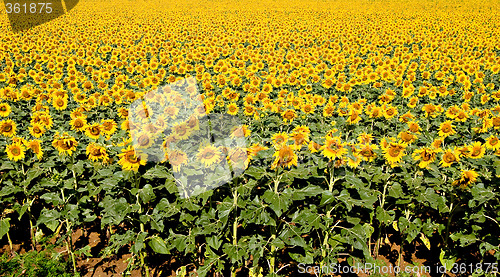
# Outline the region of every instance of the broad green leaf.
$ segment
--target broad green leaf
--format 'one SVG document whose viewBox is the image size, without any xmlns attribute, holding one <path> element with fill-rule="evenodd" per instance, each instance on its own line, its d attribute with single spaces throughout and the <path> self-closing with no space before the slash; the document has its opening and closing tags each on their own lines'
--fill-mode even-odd
<svg viewBox="0 0 500 277">
<path fill-rule="evenodd" d="M 8 232 L 10 228 L 10 222 L 9 224 L 10 218 L 4 218 L 0 220 L 0 239 L 2 239 L 4 235 L 6 235 Z"/>
<path fill-rule="evenodd" d="M 142 202 L 144 203 L 148 203 L 156 198 L 152 187 L 150 184 L 146 184 L 143 188 L 139 190 L 139 196 Z"/>
<path fill-rule="evenodd" d="M 389 224 L 390 223 L 394 220 L 395 216 L 394 215 L 394 211 L 386 211 L 379 206 L 376 209 L 376 219 L 385 224 Z"/>
<path fill-rule="evenodd" d="M 281 194 L 279 193 L 277 194 L 272 191 L 268 190 L 264 193 L 263 198 L 263 200 L 267 203 L 268 203 L 270 208 L 274 211 L 277 216 L 280 217 L 283 213 L 283 212 L 287 210 L 291 202 L 291 197 L 288 195 Z"/>
<path fill-rule="evenodd" d="M 154 252 L 161 254 L 170 254 L 170 252 L 167 247 L 165 241 L 161 238 L 156 236 L 151 238 L 148 244 L 151 247 Z"/>
<path fill-rule="evenodd" d="M 162 178 L 162 179 L 167 178 L 169 178 L 173 175 L 166 170 L 168 169 L 164 167 L 159 165 L 156 165 L 156 166 L 148 170 L 143 176 L 145 179 Z"/>
<path fill-rule="evenodd" d="M 313 257 L 311 253 L 306 253 L 306 255 L 305 256 L 298 253 L 289 253 L 290 257 L 294 260 L 300 263 L 309 264 L 313 264 L 314 262 Z"/>
<path fill-rule="evenodd" d="M 457 258 L 449 255 L 449 254 L 445 253 L 447 252 L 443 249 L 441 249 L 440 255 L 439 257 L 441 264 L 445 267 L 448 272 L 452 269 Z"/>
</svg>

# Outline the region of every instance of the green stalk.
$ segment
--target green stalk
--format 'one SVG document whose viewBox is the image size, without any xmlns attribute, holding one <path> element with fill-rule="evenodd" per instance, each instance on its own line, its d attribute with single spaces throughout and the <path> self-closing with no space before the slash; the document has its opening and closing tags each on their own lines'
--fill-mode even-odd
<svg viewBox="0 0 500 277">
<path fill-rule="evenodd" d="M 328 238 L 329 240 L 329 233 L 328 229 L 329 227 L 328 225 L 327 231 L 325 235 L 323 242 L 322 257 L 325 258 L 327 254 L 326 251 L 327 250 L 329 249 Z M 334 177 L 334 171 L 333 162 L 330 167 L 329 174 L 330 174 L 329 189 L 330 192 L 333 192 L 333 188 L 336 181 L 336 180 Z M 333 209 L 333 208 L 327 212 L 326 217 L 329 218 L 331 217 L 331 213 Z M 325 248 L 326 246 L 326 250 Z"/>
<path fill-rule="evenodd" d="M 9 243 L 10 251 L 13 252 L 13 244 L 9 234 L 9 232 L 6 233 L 7 237 Z"/>
<path fill-rule="evenodd" d="M 236 246 L 237 246 L 237 240 L 238 242 L 237 233 L 238 222 L 237 209 L 237 201 L 239 196 L 237 191 L 235 187 L 233 193 L 233 195 L 234 203 L 233 201 L 234 211 L 236 215 L 235 218 L 233 222 L 233 245 Z M 236 275 L 236 269 L 233 264 L 233 269 L 231 273 L 231 276 L 235 277 Z"/>
<path fill-rule="evenodd" d="M 374 250 L 375 259 L 378 256 L 380 246 L 381 238 L 381 231 L 382 223 L 379 223 L 379 226 L 377 234 L 377 240 L 376 247 Z M 388 184 L 390 182 L 386 182 L 384 186 L 381 203 L 381 208 L 384 209 L 386 193 Z M 371 246 L 371 243 L 369 243 L 369 246 Z"/>
<path fill-rule="evenodd" d="M 71 230 L 71 226 L 68 220 L 66 220 L 66 222 L 67 230 L 69 235 L 67 239 L 66 240 L 66 247 L 71 257 L 73 268 L 74 273 L 76 274 L 77 272 L 76 262 L 75 255 L 73 251 L 72 239 L 71 237 L 72 233 Z"/>
<path fill-rule="evenodd" d="M 146 277 L 149 277 L 149 269 L 147 265 L 145 263 L 145 261 L 144 261 L 147 255 L 145 251 L 141 251 L 140 257 L 141 263 L 141 267 L 145 270 L 146 274 Z M 140 223 L 140 228 L 141 232 L 144 232 L 144 224 L 142 223 Z"/>
<path fill-rule="evenodd" d="M 145 257 L 146 259 L 147 255 L 144 248 L 139 255 L 140 256 L 141 268 L 143 268 L 146 273 L 146 277 L 149 277 L 149 269 L 145 262 Z M 140 175 L 139 177 L 137 173 L 135 175 L 134 173 L 135 181 L 135 186 L 138 190 L 139 189 L 140 183 Z M 139 198 L 137 194 L 136 198 L 139 205 L 139 214 L 143 213 L 142 212 L 142 207 L 140 204 Z M 140 229 L 141 233 L 146 231 L 145 230 L 144 225 L 141 221 L 140 225 Z"/>
<path fill-rule="evenodd" d="M 450 214 L 447 221 L 445 234 L 445 238 L 444 243 L 446 247 L 448 245 L 449 235 L 450 234 L 449 229 L 451 224 L 452 218 L 456 209 L 456 208 L 458 205 L 453 207 L 453 202 L 451 205 L 451 209 Z"/>
<path fill-rule="evenodd" d="M 274 273 L 275 271 L 275 257 L 276 247 L 273 245 L 271 245 L 271 249 L 270 266 L 271 267 L 270 269 L 271 273 Z M 273 229 L 273 233 L 271 237 L 271 240 L 274 240 L 276 237 L 276 231 L 274 227 Z"/>
<path fill-rule="evenodd" d="M 74 180 L 75 191 L 76 189 L 77 191 L 77 187 L 78 187 L 76 174 L 74 168 L 75 163 L 74 162 L 74 157 L 72 154 L 71 159 L 72 165 L 72 169 L 71 169 Z"/>
</svg>

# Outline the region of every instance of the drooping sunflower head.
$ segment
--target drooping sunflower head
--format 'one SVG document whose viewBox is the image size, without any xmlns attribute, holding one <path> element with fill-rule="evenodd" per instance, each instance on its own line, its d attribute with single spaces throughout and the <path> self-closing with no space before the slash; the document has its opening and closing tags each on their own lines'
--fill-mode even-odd
<svg viewBox="0 0 500 277">
<path fill-rule="evenodd" d="M 172 166 L 172 167 L 175 172 L 179 172 L 182 165 L 187 164 L 188 161 L 187 154 L 181 151 L 182 150 L 170 150 L 166 151 L 166 158 Z"/>
<path fill-rule="evenodd" d="M 76 117 L 70 121 L 71 129 L 73 130 L 84 131 L 87 126 L 87 122 L 85 118 L 81 117 Z"/>
<path fill-rule="evenodd" d="M 421 168 L 425 168 L 430 164 L 436 160 L 436 156 L 437 152 L 435 149 L 427 147 L 423 147 L 425 148 L 418 149 L 414 151 L 413 156 L 414 160 L 416 161 L 420 161 L 419 163 L 419 167 Z"/>
<path fill-rule="evenodd" d="M 13 120 L 9 119 L 0 122 L 0 133 L 5 136 L 9 137 L 13 137 L 16 133 L 17 127 L 17 125 Z"/>
<path fill-rule="evenodd" d="M 248 167 L 249 159 L 248 154 L 245 148 L 238 147 L 234 147 L 234 148 L 229 149 L 227 155 L 227 159 L 230 165 L 234 168 L 244 169 Z"/>
<path fill-rule="evenodd" d="M 105 163 L 107 163 L 109 159 L 107 152 L 105 148 L 99 145 L 92 142 L 87 146 L 86 150 L 86 154 L 87 154 L 89 159 L 93 161 L 101 161 Z"/>
<path fill-rule="evenodd" d="M 297 150 L 297 146 L 295 145 L 288 145 L 284 144 L 279 148 L 278 148 L 276 152 L 272 155 L 276 158 L 275 159 L 271 166 L 271 169 L 274 169 L 279 166 L 282 167 L 286 167 L 290 168 L 293 165 L 297 166 L 298 158 L 297 153 L 296 155 L 295 150 Z"/>
<path fill-rule="evenodd" d="M 240 126 L 232 127 L 230 136 L 231 138 L 235 138 L 248 137 L 251 133 L 251 131 L 249 130 L 247 125 L 242 125 Z"/>
<path fill-rule="evenodd" d="M 85 131 L 86 136 L 87 136 L 92 139 L 97 139 L 100 137 L 101 131 L 101 126 L 97 123 L 93 123 L 95 124 L 88 125 Z"/>
<path fill-rule="evenodd" d="M 459 151 L 455 148 L 451 149 L 448 149 L 444 151 L 442 155 L 442 159 L 440 163 L 440 165 L 444 167 L 448 167 L 452 165 L 453 163 L 458 162 L 459 162 L 460 158 L 459 155 Z"/>
<path fill-rule="evenodd" d="M 363 147 L 360 149 L 359 154 L 363 160 L 368 161 L 372 161 L 375 159 L 376 155 L 377 154 L 373 151 L 378 149 L 377 145 L 371 144 L 363 144 Z"/>
<path fill-rule="evenodd" d="M 41 145 L 41 140 L 32 140 L 27 143 L 27 147 L 33 151 L 39 160 L 40 159 L 41 159 L 43 155 L 43 151 Z"/>
<path fill-rule="evenodd" d="M 291 136 L 294 141 L 295 145 L 300 145 L 298 146 L 307 145 L 309 141 L 309 135 L 305 133 L 297 132 L 293 132 L 291 135 Z"/>
<path fill-rule="evenodd" d="M 467 187 L 476 182 L 478 175 L 478 173 L 473 170 L 464 170 L 466 171 L 462 171 L 460 179 L 453 182 L 452 185 L 458 186 L 463 189 Z"/>
</svg>

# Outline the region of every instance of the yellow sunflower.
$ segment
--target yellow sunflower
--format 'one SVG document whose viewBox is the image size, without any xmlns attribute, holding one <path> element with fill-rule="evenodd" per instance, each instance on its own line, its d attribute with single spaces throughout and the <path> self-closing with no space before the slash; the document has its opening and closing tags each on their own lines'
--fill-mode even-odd
<svg viewBox="0 0 500 277">
<path fill-rule="evenodd" d="M 141 148 L 146 148 L 150 147 L 153 143 L 154 142 L 152 136 L 151 138 L 151 133 L 144 131 L 134 135 L 136 139 L 136 143 L 134 146 L 134 147 Z"/>
<path fill-rule="evenodd" d="M 293 165 L 297 166 L 298 160 L 298 156 L 294 151 L 298 149 L 296 145 L 290 145 L 282 144 L 273 155 L 275 158 L 271 166 L 271 169 L 274 169 L 279 166 L 285 168 L 283 167 L 287 167 L 289 168 Z"/>
<path fill-rule="evenodd" d="M 485 153 L 485 146 L 480 143 L 482 142 L 475 142 L 467 148 L 469 148 L 469 153 L 468 157 L 474 159 L 479 159 L 483 157 Z"/>
<path fill-rule="evenodd" d="M 117 130 L 116 125 L 117 127 L 117 123 L 112 119 L 108 119 L 106 120 L 102 120 L 101 128 L 103 132 L 104 133 L 108 136 L 110 136 Z"/>
<path fill-rule="evenodd" d="M 231 115 L 236 115 L 238 113 L 239 109 L 239 108 L 235 103 L 231 103 L 227 105 L 227 113 Z"/>
<path fill-rule="evenodd" d="M 277 133 L 273 134 L 271 139 L 272 141 L 273 146 L 277 149 L 288 141 L 289 137 L 289 135 L 288 134 L 284 132 L 279 132 L 281 133 Z"/>
<path fill-rule="evenodd" d="M 461 188 L 465 188 L 470 185 L 477 181 L 478 173 L 472 170 L 465 170 L 467 171 L 462 171 L 460 179 L 453 182 L 452 185 L 456 186 L 460 186 Z"/>
<path fill-rule="evenodd" d="M 289 122 L 291 123 L 297 116 L 295 110 L 291 109 L 287 109 L 281 113 L 281 117 L 282 116 L 285 123 Z"/>
<path fill-rule="evenodd" d="M 413 159 L 416 161 L 420 161 L 419 163 L 419 167 L 422 168 L 427 168 L 429 164 L 433 163 L 436 159 L 436 155 L 438 151 L 432 148 L 425 147 L 420 149 L 416 149 L 413 153 Z"/>
<path fill-rule="evenodd" d="M 54 135 L 54 139 L 52 143 L 53 147 L 57 149 L 60 155 L 64 155 L 66 154 L 71 155 L 76 149 L 76 145 L 77 147 L 78 143 L 74 137 L 70 136 L 66 133 L 64 133 L 61 137 L 58 132 Z"/>
<path fill-rule="evenodd" d="M 147 161 L 147 155 L 143 153 L 136 155 L 136 151 L 134 149 L 130 144 L 126 149 L 121 149 L 122 153 L 121 153 L 117 155 L 121 158 L 118 162 L 122 167 L 124 170 L 133 171 L 137 171 L 141 165 L 145 165 Z"/>
<path fill-rule="evenodd" d="M 31 149 L 35 154 L 39 160 L 43 157 L 43 151 L 41 147 L 41 140 L 32 140 L 27 143 L 27 148 Z"/>
<path fill-rule="evenodd" d="M 1 134 L 7 137 L 13 137 L 16 133 L 17 128 L 17 124 L 12 120 L 11 119 L 7 119 L 0 122 L 0 130 Z"/>
<path fill-rule="evenodd" d="M 29 131 L 32 136 L 36 138 L 39 138 L 45 133 L 45 129 L 42 124 L 38 123 L 34 123 L 29 127 Z"/>
<path fill-rule="evenodd" d="M 70 121 L 71 128 L 72 130 L 83 131 L 87 128 L 87 122 L 85 118 L 81 117 L 76 117 Z"/>
<path fill-rule="evenodd" d="M 344 145 L 341 141 L 340 137 L 336 136 L 336 137 L 327 136 L 325 141 L 325 145 L 321 146 L 323 156 L 324 156 L 332 160 L 336 158 L 340 158 L 348 152 Z"/>
<path fill-rule="evenodd" d="M 6 117 L 10 114 L 12 110 L 9 104 L 5 103 L 0 103 L 0 116 L 5 117 Z"/>
<path fill-rule="evenodd" d="M 452 148 L 454 149 L 448 149 L 443 152 L 442 157 L 440 164 L 443 167 L 448 167 L 452 165 L 453 163 L 461 161 L 460 160 L 460 153 L 457 148 Z"/>
<path fill-rule="evenodd" d="M 441 122 L 439 129 L 439 133 L 437 134 L 441 137 L 445 138 L 456 133 L 457 132 L 453 129 L 454 127 L 451 121 L 446 121 L 442 123 Z"/>
<path fill-rule="evenodd" d="M 176 138 L 178 140 L 182 140 L 186 139 L 191 135 L 191 131 L 190 129 L 185 122 L 181 122 L 183 123 L 178 123 L 173 126 L 172 131 L 172 136 Z"/>
<path fill-rule="evenodd" d="M 99 145 L 92 142 L 86 147 L 86 153 L 91 161 L 98 161 L 102 160 L 103 163 L 107 163 L 109 161 L 109 157 L 105 148 Z"/>
<path fill-rule="evenodd" d="M 97 123 L 93 123 L 95 124 L 88 125 L 85 129 L 85 135 L 90 138 L 95 140 L 99 138 L 101 133 L 101 126 Z"/>
<path fill-rule="evenodd" d="M 387 146 L 383 147 L 384 155 L 385 158 L 391 167 L 395 167 L 402 159 L 405 154 L 405 151 L 406 145 L 402 143 L 393 142 L 389 142 Z"/>
<path fill-rule="evenodd" d="M 208 167 L 220 161 L 222 157 L 222 153 L 221 152 L 218 148 L 212 145 L 207 145 L 200 148 L 197 154 L 197 159 L 207 167 Z"/>
<path fill-rule="evenodd" d="M 500 141 L 498 137 L 494 135 L 492 135 L 488 138 L 487 139 L 485 144 L 486 148 L 494 150 L 500 149 Z"/>
<path fill-rule="evenodd" d="M 248 157 L 250 160 L 258 154 L 258 152 L 263 151 L 268 149 L 270 148 L 262 146 L 257 143 L 255 143 L 253 144 L 247 148 L 247 153 Z"/>
<path fill-rule="evenodd" d="M 7 145 L 6 150 L 7 155 L 10 160 L 17 161 L 25 158 L 25 149 L 23 145 L 19 143 L 12 143 L 14 144 Z"/>
<path fill-rule="evenodd" d="M 68 101 L 65 99 L 67 98 L 55 97 L 52 102 L 53 107 L 57 110 L 65 110 L 67 107 Z"/>
</svg>

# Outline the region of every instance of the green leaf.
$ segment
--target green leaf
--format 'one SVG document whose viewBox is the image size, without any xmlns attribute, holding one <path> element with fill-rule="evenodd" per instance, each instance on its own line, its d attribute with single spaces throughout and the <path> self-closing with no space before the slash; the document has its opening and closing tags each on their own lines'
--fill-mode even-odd
<svg viewBox="0 0 500 277">
<path fill-rule="evenodd" d="M 392 223 L 395 217 L 394 215 L 394 211 L 386 211 L 379 206 L 377 206 L 376 211 L 376 219 L 383 223 L 388 224 Z"/>
<path fill-rule="evenodd" d="M 37 225 L 42 224 L 43 224 L 48 227 L 51 231 L 55 231 L 59 224 L 59 220 L 60 214 L 58 211 L 54 210 L 48 210 L 44 208 L 41 213 L 37 221 Z"/>
<path fill-rule="evenodd" d="M 146 184 L 143 188 L 139 190 L 139 196 L 140 198 L 143 203 L 148 203 L 156 198 L 152 187 L 150 184 Z"/>
<path fill-rule="evenodd" d="M 165 241 L 161 238 L 156 236 L 151 238 L 148 244 L 151 247 L 154 252 L 161 254 L 170 254 L 170 252 L 167 247 Z"/>
<path fill-rule="evenodd" d="M 142 176 L 146 179 L 163 178 L 161 179 L 168 178 L 169 178 L 173 175 L 169 173 L 166 168 L 162 166 L 157 165 L 149 170 Z"/>
<path fill-rule="evenodd" d="M 246 174 L 252 177 L 253 177 L 258 180 L 262 178 L 265 175 L 267 175 L 266 170 L 264 167 L 250 167 L 245 171 L 245 175 Z"/>
<path fill-rule="evenodd" d="M 149 233 L 143 232 L 141 232 L 137 237 L 137 238 L 133 244 L 131 248 L 131 251 L 136 254 L 140 252 L 144 247 L 145 246 L 144 241 L 148 234 Z"/>
<path fill-rule="evenodd" d="M 232 199 L 228 197 L 227 196 L 225 200 L 218 205 L 217 204 L 218 217 L 224 222 L 226 222 L 228 218 L 229 214 L 230 214 L 234 207 L 234 204 Z"/>
<path fill-rule="evenodd" d="M 314 262 L 314 260 L 312 254 L 308 252 L 305 256 L 302 255 L 298 253 L 289 253 L 290 257 L 294 260 L 300 263 L 309 264 L 313 264 Z"/>
<path fill-rule="evenodd" d="M 310 185 L 302 189 L 294 190 L 292 192 L 292 196 L 293 200 L 302 200 L 306 198 L 304 197 L 309 197 L 319 195 L 317 194 L 321 194 L 326 190 L 318 186 Z"/>
<path fill-rule="evenodd" d="M 495 193 L 491 190 L 485 188 L 483 182 L 472 187 L 471 191 L 473 198 L 474 199 L 469 200 L 469 207 L 473 208 L 486 202 L 494 198 L 495 197 Z"/>
<path fill-rule="evenodd" d="M 288 195 L 283 195 L 277 194 L 272 191 L 267 190 L 264 194 L 263 196 L 263 200 L 267 203 L 268 203 L 270 208 L 274 211 L 277 216 L 280 217 L 285 210 L 287 210 L 291 202 L 291 197 Z"/>
<path fill-rule="evenodd" d="M 219 237 L 215 235 L 210 237 L 209 236 L 206 240 L 208 245 L 209 246 L 216 251 L 219 249 L 222 244 L 223 241 L 218 238 Z"/>
<path fill-rule="evenodd" d="M 450 238 L 454 241 L 460 240 L 460 246 L 463 247 L 470 245 L 478 240 L 474 234 L 466 234 L 458 233 L 454 233 L 450 235 Z"/>
<path fill-rule="evenodd" d="M 50 203 L 51 203 L 56 206 L 62 203 L 63 202 L 62 200 L 57 193 L 46 193 L 39 197 L 42 199 Z"/>
<path fill-rule="evenodd" d="M 395 183 L 390 186 L 389 185 L 388 191 L 388 195 L 395 198 L 401 198 L 403 195 L 403 191 L 401 186 L 399 183 Z"/>
<path fill-rule="evenodd" d="M 446 208 L 445 199 L 441 196 L 437 194 L 433 188 L 428 188 L 422 193 L 418 193 L 417 198 L 416 196 L 417 201 L 422 202 L 427 202 L 431 208 L 436 209 L 440 211 L 444 211 Z"/>
<path fill-rule="evenodd" d="M 446 271 L 450 271 L 452 269 L 457 258 L 455 257 L 453 257 L 448 254 L 447 254 L 445 250 L 441 249 L 440 256 L 439 258 L 441 263 L 446 269 Z"/>
<path fill-rule="evenodd" d="M 10 218 L 4 218 L 0 220 L 0 239 L 2 239 L 5 234 L 7 234 L 10 228 L 10 222 L 9 224 Z"/>
<path fill-rule="evenodd" d="M 356 176 L 352 175 L 349 175 L 345 177 L 346 182 L 353 186 L 348 186 L 350 187 L 359 188 L 363 188 L 365 187 L 365 183 L 362 180 Z"/>
</svg>

